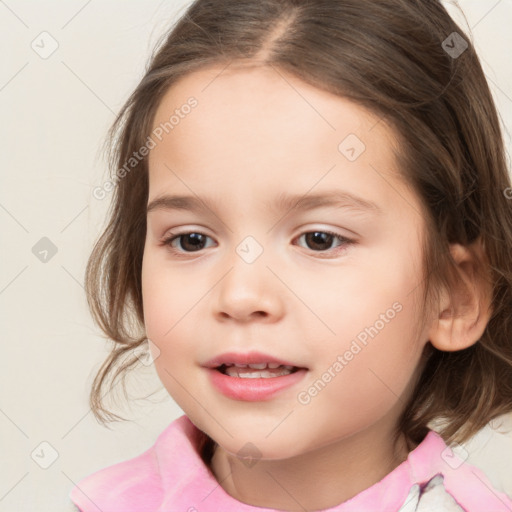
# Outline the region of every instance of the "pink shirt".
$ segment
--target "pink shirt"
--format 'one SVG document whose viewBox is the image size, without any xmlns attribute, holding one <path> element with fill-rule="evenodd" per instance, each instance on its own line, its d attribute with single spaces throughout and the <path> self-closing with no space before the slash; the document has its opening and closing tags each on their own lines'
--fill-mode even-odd
<svg viewBox="0 0 512 512">
<path fill-rule="evenodd" d="M 276 510 L 248 505 L 237 500 L 225 492 L 201 458 L 197 449 L 199 431 L 184 414 L 168 426 L 158 437 L 154 445 L 139 456 L 102 469 L 82 479 L 70 492 L 70 498 L 82 512 L 251 512 Z M 480 469 L 465 462 L 450 450 L 438 434 L 431 430 L 422 442 L 409 454 L 408 458 L 380 481 L 343 503 L 325 510 L 332 512 L 434 512 L 512 512 L 512 500 L 505 494 L 496 490 Z"/>
</svg>

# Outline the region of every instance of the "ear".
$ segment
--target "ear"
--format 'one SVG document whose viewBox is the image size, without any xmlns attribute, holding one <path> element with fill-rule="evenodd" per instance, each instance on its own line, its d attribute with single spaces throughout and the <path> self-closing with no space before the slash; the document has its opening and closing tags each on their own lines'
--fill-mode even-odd
<svg viewBox="0 0 512 512">
<path fill-rule="evenodd" d="M 450 245 L 450 252 L 456 265 L 458 276 L 451 285 L 450 294 L 447 289 L 442 290 L 439 308 L 434 312 L 434 316 L 429 333 L 429 339 L 433 346 L 442 351 L 458 351 L 469 347 L 476 343 L 482 336 L 492 313 L 492 288 L 488 270 L 488 262 L 483 245 L 480 240 L 468 246 L 457 244 Z"/>
</svg>

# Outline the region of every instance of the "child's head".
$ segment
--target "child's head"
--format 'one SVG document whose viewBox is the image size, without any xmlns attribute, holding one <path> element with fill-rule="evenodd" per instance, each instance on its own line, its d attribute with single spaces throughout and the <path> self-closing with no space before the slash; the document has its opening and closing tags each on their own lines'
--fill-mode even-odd
<svg viewBox="0 0 512 512">
<path fill-rule="evenodd" d="M 116 176 L 110 222 L 90 257 L 86 282 L 92 313 L 115 346 L 94 382 L 90 401 L 97 417 L 109 416 L 100 397 L 109 376 L 122 374 L 139 361 L 134 354 L 149 338 L 160 353 L 154 363 L 164 386 L 196 425 L 227 449 L 235 452 L 250 439 L 270 458 L 290 457 L 368 428 L 378 437 L 401 433 L 414 444 L 422 440 L 429 422 L 442 417 L 444 438 L 463 441 L 497 415 L 512 410 L 512 261 L 512 207 L 504 192 L 510 185 L 497 113 L 473 46 L 438 1 L 308 0 L 198 0 L 187 11 L 151 60 L 147 73 L 123 109 L 112 131 L 112 163 Z M 293 384 L 272 397 L 226 396 L 210 383 L 209 361 L 227 352 L 247 353 L 257 350 L 302 369 Z M 132 358 L 118 367 L 125 354 Z"/>
</svg>

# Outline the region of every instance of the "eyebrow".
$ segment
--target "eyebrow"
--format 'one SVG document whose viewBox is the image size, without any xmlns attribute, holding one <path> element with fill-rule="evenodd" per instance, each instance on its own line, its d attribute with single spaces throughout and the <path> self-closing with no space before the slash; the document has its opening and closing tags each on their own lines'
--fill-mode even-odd
<svg viewBox="0 0 512 512">
<path fill-rule="evenodd" d="M 339 190 L 324 193 L 310 194 L 303 195 L 297 194 L 288 195 L 283 193 L 278 197 L 273 205 L 270 201 L 265 202 L 265 207 L 272 208 L 281 212 L 295 209 L 305 211 L 323 207 L 332 207 L 349 209 L 361 213 L 367 213 L 382 214 L 383 210 L 375 203 L 348 192 Z M 147 207 L 147 213 L 158 210 L 185 210 L 202 212 L 215 210 L 218 206 L 218 202 L 208 198 L 200 198 L 197 196 L 175 195 L 161 195 L 152 200 Z"/>
</svg>

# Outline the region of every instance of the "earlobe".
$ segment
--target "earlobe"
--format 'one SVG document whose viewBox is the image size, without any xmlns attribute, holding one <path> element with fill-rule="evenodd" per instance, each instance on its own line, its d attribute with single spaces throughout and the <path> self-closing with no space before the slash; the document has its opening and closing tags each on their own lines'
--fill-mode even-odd
<svg viewBox="0 0 512 512">
<path fill-rule="evenodd" d="M 453 281 L 450 290 L 442 290 L 439 306 L 433 318 L 429 333 L 429 340 L 436 349 L 443 351 L 456 351 L 465 349 L 473 345 L 482 337 L 492 312 L 491 303 L 492 286 L 488 274 L 488 265 L 483 244 L 479 240 L 469 246 L 454 244 L 450 245 L 450 252 L 456 266 L 456 277 Z"/>
</svg>

